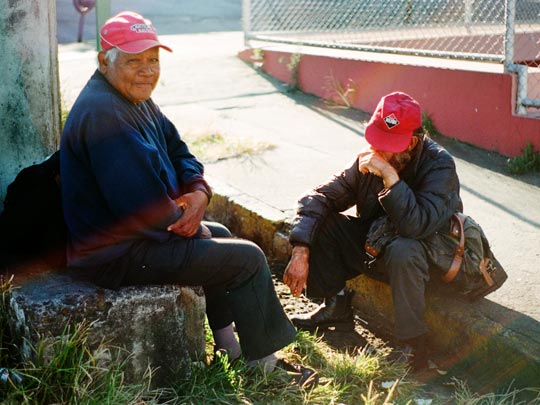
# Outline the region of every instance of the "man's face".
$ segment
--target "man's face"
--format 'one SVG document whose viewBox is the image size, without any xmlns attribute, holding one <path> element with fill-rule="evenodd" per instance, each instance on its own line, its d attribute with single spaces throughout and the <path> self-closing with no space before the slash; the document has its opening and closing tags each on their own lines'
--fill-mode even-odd
<svg viewBox="0 0 540 405">
<path fill-rule="evenodd" d="M 393 154 L 389 160 L 387 161 L 395 168 L 398 173 L 404 169 L 409 163 L 412 159 L 412 154 L 410 150 L 406 150 L 403 152 Z"/>
<path fill-rule="evenodd" d="M 134 103 L 140 103 L 150 98 L 152 93 L 158 82 L 160 73 L 159 52 L 159 47 L 155 47 L 137 54 L 131 54 L 120 52 L 116 60 L 112 63 L 102 57 L 99 58 L 100 62 L 100 70 L 104 75 L 110 84 L 114 87 L 125 97 L 130 101 Z"/>
<path fill-rule="evenodd" d="M 405 151 L 399 153 L 395 153 L 376 150 L 376 152 L 382 156 L 398 173 L 401 171 L 409 164 L 413 157 L 413 150 L 417 143 L 417 138 L 413 137 L 408 147 Z"/>
</svg>

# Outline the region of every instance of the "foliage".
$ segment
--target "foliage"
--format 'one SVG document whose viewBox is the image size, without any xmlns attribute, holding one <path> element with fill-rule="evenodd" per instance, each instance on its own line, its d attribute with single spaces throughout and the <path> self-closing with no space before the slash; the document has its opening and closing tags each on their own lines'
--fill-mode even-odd
<svg viewBox="0 0 540 405">
<path fill-rule="evenodd" d="M 512 158 L 508 159 L 507 166 L 507 170 L 512 174 L 523 174 L 529 172 L 540 171 L 540 152 L 535 152 L 533 149 L 533 145 L 529 142 L 522 152 L 522 155 Z"/>
<path fill-rule="evenodd" d="M 540 404 L 540 388 L 530 388 L 514 390 L 509 388 L 506 392 L 498 393 L 490 393 L 482 395 L 477 394 L 470 391 L 465 382 L 457 380 L 455 380 L 456 391 L 453 400 L 456 405 L 536 405 Z"/>
<path fill-rule="evenodd" d="M 317 369 L 320 376 L 319 384 L 311 389 L 303 389 L 292 383 L 286 372 L 267 372 L 260 368 L 250 368 L 243 359 L 231 362 L 226 355 L 215 355 L 192 363 L 192 375 L 170 387 L 157 390 L 150 390 L 151 370 L 140 384 L 126 384 L 124 380 L 125 360 L 120 360 L 119 351 L 103 346 L 92 352 L 88 348 L 87 336 L 92 324 L 82 323 L 67 327 L 60 338 L 42 337 L 34 351 L 34 360 L 20 365 L 14 370 L 24 378 L 20 383 L 12 379 L 0 384 L 0 404 L 143 404 L 147 405 L 162 404 L 355 404 L 373 405 L 429 403 L 435 405 L 451 402 L 460 405 L 500 404 L 505 405 L 540 404 L 540 389 L 510 390 L 504 393 L 479 395 L 471 392 L 465 383 L 456 380 L 454 398 L 420 399 L 426 395 L 419 384 L 410 379 L 403 365 L 391 364 L 386 359 L 388 352 L 384 350 L 369 351 L 368 347 L 355 349 L 349 352 L 337 352 L 316 335 L 300 331 L 296 340 L 282 352 L 283 357 L 292 363 L 300 363 Z M 2 280 L 0 284 L 0 315 L 5 313 L 12 280 Z M 206 323 L 206 351 L 212 353 L 211 330 Z M 524 402 L 519 398 L 532 398 Z M 1 348 L 7 344 L 3 339 Z"/>
<path fill-rule="evenodd" d="M 288 92 L 296 92 L 299 88 L 298 78 L 299 72 L 299 66 L 302 58 L 302 54 L 298 53 L 294 53 L 290 55 L 290 56 L 286 65 L 287 70 L 291 73 L 290 82 Z M 279 63 L 285 63 L 285 57 L 279 57 Z"/>
<path fill-rule="evenodd" d="M 414 383 L 401 380 L 405 372 L 402 366 L 388 365 L 381 354 L 368 354 L 361 349 L 353 354 L 337 353 L 319 338 L 306 332 L 299 332 L 297 340 L 284 350 L 283 355 L 288 361 L 313 367 L 319 371 L 320 379 L 318 386 L 312 389 L 304 390 L 293 384 L 284 372 L 266 372 L 261 369 L 250 369 L 244 361 L 236 361 L 231 364 L 227 356 L 217 356 L 207 367 L 201 362 L 194 367 L 192 377 L 183 381 L 175 388 L 174 403 L 191 404 L 254 404 L 258 403 L 271 404 L 358 404 L 360 398 L 365 398 L 365 403 L 378 404 L 388 403 L 393 399 L 405 400 L 412 395 L 414 388 L 418 388 Z M 390 388 L 382 388 L 381 382 L 389 380 L 393 382 Z"/>
<path fill-rule="evenodd" d="M 87 336 L 90 325 L 83 323 L 65 329 L 61 337 L 55 338 L 42 338 L 36 348 L 34 354 L 35 360 L 26 362 L 13 371 L 22 377 L 22 382 L 11 379 L 0 385 L 0 401 L 5 404 L 126 404 L 144 400 L 147 405 L 153 403 L 157 394 L 151 394 L 148 388 L 150 377 L 139 385 L 126 385 L 123 380 L 123 371 L 125 363 L 118 360 L 112 349 L 101 347 L 93 353 L 89 351 L 87 343 Z"/>
<path fill-rule="evenodd" d="M 326 92 L 325 98 L 325 102 L 332 106 L 350 108 L 354 102 L 354 100 L 358 93 L 357 85 L 350 77 L 345 84 L 335 78 L 332 73 L 325 78 L 324 88 Z"/>
<path fill-rule="evenodd" d="M 6 365 L 10 362 L 9 355 L 7 348 L 9 340 L 8 321 L 8 314 L 7 310 L 10 297 L 10 292 L 12 288 L 12 278 L 7 279 L 2 275 L 0 275 L 0 366 Z"/>
<path fill-rule="evenodd" d="M 435 126 L 432 119 L 427 113 L 423 112 L 422 115 L 422 126 L 426 132 L 426 135 L 433 139 L 442 136 L 442 135 Z"/>
</svg>

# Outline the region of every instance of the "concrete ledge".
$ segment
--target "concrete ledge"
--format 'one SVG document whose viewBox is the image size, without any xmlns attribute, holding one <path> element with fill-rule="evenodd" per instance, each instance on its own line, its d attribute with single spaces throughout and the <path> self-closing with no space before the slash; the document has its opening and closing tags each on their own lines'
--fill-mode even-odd
<svg viewBox="0 0 540 405">
<path fill-rule="evenodd" d="M 288 218 L 283 212 L 268 205 L 232 187 L 213 179 L 209 179 L 213 189 L 212 200 L 207 210 L 208 217 L 227 226 L 234 235 L 253 241 L 265 252 L 269 259 L 276 260 L 287 260 L 290 252 L 287 236 L 289 228 Z"/>
<path fill-rule="evenodd" d="M 431 345 L 436 352 L 443 353 L 450 363 L 439 366 L 458 376 L 468 375 L 472 376 L 470 388 L 480 391 L 492 391 L 509 388 L 536 387 L 540 378 L 540 324 L 532 318 L 489 301 L 489 297 L 472 303 L 454 295 L 441 283 L 435 281 L 428 287 L 426 320 L 431 332 Z M 281 219 L 275 211 L 269 219 L 263 212 L 273 211 L 267 206 L 260 212 L 261 203 L 254 204 L 246 197 L 229 188 L 212 183 L 215 194 L 208 211 L 213 218 L 230 227 L 236 235 L 253 240 L 264 250 L 270 260 L 287 261 L 290 253 L 287 237 L 290 226 L 289 220 L 282 212 Z M 373 324 L 385 324 L 385 331 L 372 330 L 379 333 L 391 330 L 393 322 L 393 309 L 391 293 L 388 284 L 360 275 L 347 284 L 357 292 L 353 304 L 361 316 L 374 320 Z"/>
<path fill-rule="evenodd" d="M 471 388 L 482 391 L 495 391 L 508 388 L 511 384 L 513 388 L 528 387 L 536 387 L 540 378 L 540 325 L 534 319 L 490 301 L 488 297 L 472 303 L 454 294 L 441 282 L 434 280 L 429 285 L 426 298 L 426 321 L 430 330 L 431 344 L 438 353 L 444 353 L 448 363 L 439 365 L 453 374 L 471 376 Z M 393 309 L 390 287 L 384 283 L 362 275 L 348 282 L 349 286 L 357 292 L 352 303 L 360 314 L 368 319 L 388 319 L 388 328 L 393 327 Z M 522 331 L 527 331 L 527 336 Z"/>
<path fill-rule="evenodd" d="M 126 359 L 125 377 L 128 382 L 141 383 L 149 365 L 155 370 L 152 380 L 152 387 L 166 387 L 172 378 L 191 375 L 191 361 L 203 357 L 205 349 L 205 334 L 204 330 L 205 304 L 202 288 L 183 287 L 171 285 L 125 287 L 117 291 L 100 288 L 74 275 L 74 271 L 42 272 L 30 278 L 16 279 L 10 302 L 10 328 L 24 360 L 33 359 L 33 348 L 39 339 L 56 339 L 64 334 L 67 326 L 85 321 L 91 325 L 87 336 L 89 349 L 96 354 L 101 343 L 105 343 L 107 348 L 119 348 L 120 358 Z"/>
</svg>

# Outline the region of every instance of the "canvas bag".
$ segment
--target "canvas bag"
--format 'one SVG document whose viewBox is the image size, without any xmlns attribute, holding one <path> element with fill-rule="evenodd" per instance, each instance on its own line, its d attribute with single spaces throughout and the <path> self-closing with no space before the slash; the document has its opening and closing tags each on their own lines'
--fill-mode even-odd
<svg viewBox="0 0 540 405">
<path fill-rule="evenodd" d="M 469 216 L 457 212 L 451 217 L 449 230 L 435 233 L 423 241 L 427 251 L 431 264 L 442 273 L 442 280 L 452 286 L 456 291 L 472 301 L 479 299 L 501 287 L 508 277 L 500 262 L 495 258 L 485 234 L 479 224 Z"/>
<path fill-rule="evenodd" d="M 434 233 L 421 241 L 426 250 L 430 267 L 441 274 L 441 279 L 459 294 L 464 295 L 468 300 L 473 301 L 481 298 L 501 287 L 507 278 L 507 274 L 490 249 L 489 243 L 482 229 L 472 218 L 461 213 L 455 213 L 452 217 L 448 228 Z M 398 236 L 393 225 L 385 215 L 373 221 L 366 238 L 365 249 L 369 256 L 376 258 L 383 254 L 385 246 Z"/>
</svg>

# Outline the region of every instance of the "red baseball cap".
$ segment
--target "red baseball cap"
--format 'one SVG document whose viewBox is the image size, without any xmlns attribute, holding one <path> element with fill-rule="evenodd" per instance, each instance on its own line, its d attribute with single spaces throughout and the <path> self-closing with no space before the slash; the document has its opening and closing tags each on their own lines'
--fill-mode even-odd
<svg viewBox="0 0 540 405">
<path fill-rule="evenodd" d="M 115 47 L 126 53 L 141 53 L 153 47 L 159 46 L 172 53 L 172 49 L 160 43 L 157 33 L 150 20 L 146 19 L 139 14 L 131 11 L 123 11 L 107 20 L 100 29 L 100 42 L 102 50 L 106 51 Z"/>
<path fill-rule="evenodd" d="M 421 109 L 419 103 L 410 96 L 401 92 L 395 92 L 382 97 L 365 130 L 365 139 L 376 149 L 382 151 L 396 153 L 404 151 L 408 146 L 410 142 L 414 131 L 422 126 Z"/>
</svg>

